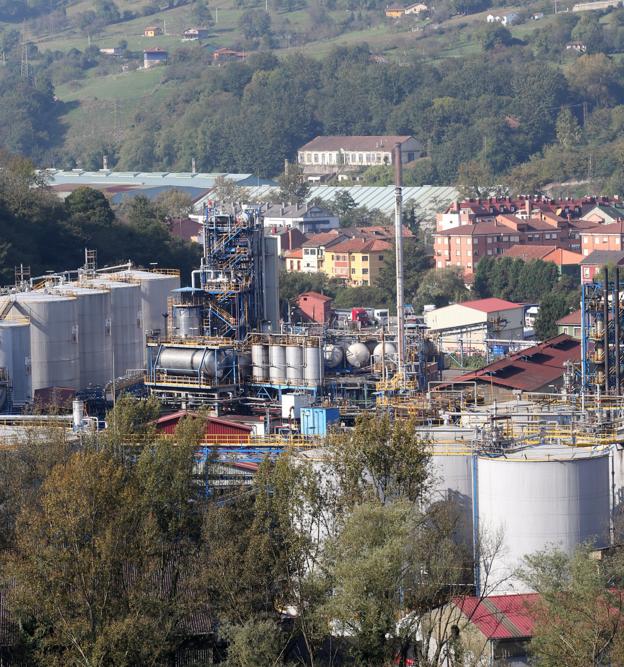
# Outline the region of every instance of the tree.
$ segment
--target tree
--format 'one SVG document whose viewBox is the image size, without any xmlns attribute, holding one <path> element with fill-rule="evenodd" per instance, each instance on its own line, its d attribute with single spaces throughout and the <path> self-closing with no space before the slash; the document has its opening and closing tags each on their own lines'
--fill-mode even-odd
<svg viewBox="0 0 624 667">
<path fill-rule="evenodd" d="M 422 278 L 419 286 L 414 297 L 414 307 L 417 312 L 422 312 L 423 307 L 428 304 L 433 304 L 437 307 L 445 306 L 452 302 L 458 302 L 464 300 L 468 297 L 468 292 L 461 271 L 453 267 L 444 269 L 430 269 Z"/>
<path fill-rule="evenodd" d="M 338 190 L 334 195 L 331 205 L 333 210 L 341 220 L 347 217 L 351 212 L 357 208 L 357 204 L 351 195 L 347 190 Z"/>
<path fill-rule="evenodd" d="M 244 12 L 239 19 L 238 26 L 246 39 L 257 39 L 270 33 L 271 25 L 271 19 L 269 14 L 263 10 L 257 10 L 251 9 Z"/>
<path fill-rule="evenodd" d="M 278 178 L 278 183 L 280 188 L 279 193 L 280 201 L 295 204 L 301 204 L 305 202 L 308 196 L 310 189 L 310 183 L 305 177 L 301 168 L 297 165 L 293 165 L 289 163 L 286 168 L 285 172 Z"/>
<path fill-rule="evenodd" d="M 178 189 L 171 189 L 163 192 L 156 197 L 155 202 L 160 207 L 167 219 L 177 219 L 186 217 L 193 211 L 193 201 L 190 195 Z"/>
<path fill-rule="evenodd" d="M 510 31 L 505 27 L 497 23 L 492 24 L 488 24 L 481 30 L 480 37 L 481 44 L 484 51 L 489 51 L 501 46 L 510 46 L 513 42 L 513 38 Z"/>
<path fill-rule="evenodd" d="M 624 596 L 621 589 L 622 564 L 620 559 L 601 561 L 590 558 L 590 547 L 581 547 L 571 556 L 559 551 L 539 552 L 527 558 L 527 565 L 524 572 L 525 581 L 541 595 L 533 611 L 536 618 L 531 648 L 538 667 L 557 667 L 563 664 L 570 667 L 585 667 L 589 665 L 622 664 L 624 660 Z"/>
<path fill-rule="evenodd" d="M 569 308 L 564 295 L 560 293 L 552 293 L 546 295 L 541 302 L 539 312 L 535 322 L 535 332 L 536 336 L 540 341 L 554 336 L 558 333 L 556 322 L 565 315 L 569 313 Z"/>
<path fill-rule="evenodd" d="M 109 227 L 114 222 L 115 215 L 111 208 L 108 200 L 102 192 L 88 187 L 79 187 L 70 194 L 65 200 L 65 206 L 70 217 L 70 222 L 78 227 L 88 226 Z"/>
<path fill-rule="evenodd" d="M 565 108 L 558 114 L 556 125 L 556 133 L 559 144 L 564 148 L 568 149 L 574 147 L 579 143 L 581 136 L 581 129 L 576 119 L 569 108 Z"/>
</svg>

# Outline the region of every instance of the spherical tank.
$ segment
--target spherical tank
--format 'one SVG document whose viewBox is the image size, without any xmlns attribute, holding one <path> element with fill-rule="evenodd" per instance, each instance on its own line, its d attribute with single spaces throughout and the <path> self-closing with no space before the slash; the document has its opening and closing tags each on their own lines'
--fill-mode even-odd
<svg viewBox="0 0 624 667">
<path fill-rule="evenodd" d="M 17 405 L 23 405 L 32 399 L 32 390 L 30 338 L 30 325 L 28 321 L 19 321 L 1 320 L 0 325 L 0 368 L 6 368 L 12 388 L 12 404 Z"/>
<path fill-rule="evenodd" d="M 301 346 L 292 345 L 286 347 L 286 369 L 287 379 L 289 383 L 302 383 L 304 373 L 303 358 L 303 347 Z"/>
<path fill-rule="evenodd" d="M 251 349 L 252 369 L 252 377 L 254 381 L 261 382 L 266 382 L 269 378 L 269 350 L 268 346 L 260 344 L 253 344 Z"/>
<path fill-rule="evenodd" d="M 369 364 L 370 354 L 368 348 L 364 343 L 352 343 L 347 349 L 346 356 L 347 361 L 352 368 L 360 369 Z"/>
<path fill-rule="evenodd" d="M 91 285 L 102 287 L 110 290 L 111 306 L 111 333 L 114 361 L 114 375 L 119 378 L 129 371 L 144 368 L 143 358 L 145 346 L 145 339 L 143 334 L 141 309 L 140 284 L 107 278 L 105 273 L 103 278 L 99 277 L 90 281 Z"/>
<path fill-rule="evenodd" d="M 320 347 L 314 347 L 310 346 L 305 348 L 305 361 L 304 378 L 307 385 L 316 386 L 320 385 L 322 381 L 322 373 L 323 369 L 322 360 L 322 352 Z"/>
<path fill-rule="evenodd" d="M 388 342 L 378 343 L 375 347 L 372 354 L 372 362 L 378 364 L 382 363 L 382 354 L 386 362 L 397 360 L 396 359 L 397 349 L 395 345 Z"/>
<path fill-rule="evenodd" d="M 121 274 L 140 282 L 143 326 L 146 331 L 163 330 L 163 313 L 167 313 L 167 303 L 172 291 L 180 288 L 180 279 L 178 275 L 171 275 L 141 270 L 128 270 Z"/>
<path fill-rule="evenodd" d="M 271 382 L 279 384 L 286 382 L 286 351 L 285 347 L 278 345 L 271 345 L 269 348 L 269 378 Z"/>
<path fill-rule="evenodd" d="M 333 344 L 329 344 L 324 347 L 323 353 L 325 366 L 328 368 L 333 369 L 337 368 L 342 362 L 344 357 L 344 352 L 342 348 L 338 345 Z"/>
<path fill-rule="evenodd" d="M 78 302 L 76 297 L 36 291 L 13 294 L 11 298 L 16 301 L 6 317 L 11 320 L 26 318 L 30 319 L 30 353 L 33 390 L 54 386 L 71 388 L 76 390 L 80 389 L 80 371 Z"/>
<path fill-rule="evenodd" d="M 593 541 L 597 548 L 607 546 L 609 537 L 610 504 L 609 489 L 609 451 L 581 451 L 577 449 L 552 446 L 540 446 L 509 453 L 504 457 L 478 457 L 478 510 L 479 532 L 492 538 L 498 534 L 502 535 L 503 544 L 498 558 L 494 559 L 489 576 L 490 582 L 500 593 L 526 591 L 526 587 L 514 574 L 518 567 L 522 566 L 524 557 L 537 551 L 555 547 L 570 555 L 581 542 Z"/>
<path fill-rule="evenodd" d="M 79 342 L 80 362 L 80 383 L 82 390 L 90 385 L 104 386 L 113 379 L 112 326 L 112 313 L 110 289 L 87 288 L 72 284 L 56 286 L 53 290 L 56 293 L 76 296 L 78 303 Z"/>
</svg>

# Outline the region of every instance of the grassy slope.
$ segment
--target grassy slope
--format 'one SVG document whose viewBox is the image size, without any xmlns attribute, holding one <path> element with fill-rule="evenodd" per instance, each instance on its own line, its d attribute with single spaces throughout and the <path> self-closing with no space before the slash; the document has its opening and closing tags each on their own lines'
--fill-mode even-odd
<svg viewBox="0 0 624 667">
<path fill-rule="evenodd" d="M 92 71 L 82 80 L 58 86 L 56 91 L 60 100 L 76 103 L 66 115 L 67 141 L 71 144 L 87 137 L 121 138 L 136 112 L 147 98 L 161 97 L 168 93 L 169 87 L 162 84 L 164 67 L 147 71 L 140 70 L 95 76 Z M 454 17 L 443 23 L 442 28 L 461 28 L 459 35 L 437 34 L 411 30 L 411 26 L 427 24 L 386 20 L 370 28 L 351 31 L 335 38 L 311 42 L 302 47 L 277 50 L 278 56 L 298 51 L 321 59 L 337 45 L 351 45 L 366 41 L 374 51 L 385 54 L 392 60 L 401 61 L 412 52 L 431 58 L 463 57 L 479 50 L 478 42 L 472 38 L 474 31 L 484 24 L 488 11 L 478 14 Z M 124 39 L 131 50 L 140 51 L 151 46 L 172 50 L 183 45 L 179 34 L 193 24 L 190 7 L 186 6 L 106 27 L 102 34 L 92 37 L 91 43 L 101 46 L 114 46 Z M 242 40 L 236 25 L 243 10 L 235 8 L 234 0 L 220 0 L 217 24 L 206 43 L 207 48 L 230 46 Z M 45 36 L 28 36 L 41 51 L 54 50 L 85 49 L 89 44 L 89 37 L 70 29 L 61 33 Z M 294 30 L 301 31 L 309 29 L 310 19 L 306 10 L 271 16 L 275 26 L 287 20 Z M 538 24 L 534 22 L 512 27 L 513 34 L 520 38 L 550 21 L 548 16 Z M 167 34 L 156 38 L 144 38 L 143 31 L 147 25 L 166 25 Z M 93 7 L 93 0 L 79 0 L 68 8 L 69 17 Z M 145 3 L 134 0 L 116 0 L 120 10 L 136 9 Z M 344 16 L 344 10 L 331 12 L 332 18 L 338 23 Z M 496 9 L 496 13 L 514 11 L 514 6 Z"/>
</svg>

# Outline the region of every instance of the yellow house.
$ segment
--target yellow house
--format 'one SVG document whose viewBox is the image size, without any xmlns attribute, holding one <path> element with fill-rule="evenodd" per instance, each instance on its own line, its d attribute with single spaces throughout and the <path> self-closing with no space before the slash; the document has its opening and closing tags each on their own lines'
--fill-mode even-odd
<svg viewBox="0 0 624 667">
<path fill-rule="evenodd" d="M 385 11 L 385 16 L 391 18 L 401 18 L 405 13 L 405 9 L 396 7 L 388 7 Z"/>
<path fill-rule="evenodd" d="M 341 242 L 326 249 L 323 267 L 323 271 L 331 277 L 340 279 L 350 286 L 369 286 L 374 285 L 385 262 L 387 255 L 393 251 L 393 245 L 386 241 L 355 238 Z"/>
<path fill-rule="evenodd" d="M 144 30 L 144 36 L 152 38 L 158 36 L 162 34 L 162 30 L 160 27 L 156 26 L 149 26 L 151 27 L 146 27 Z"/>
</svg>

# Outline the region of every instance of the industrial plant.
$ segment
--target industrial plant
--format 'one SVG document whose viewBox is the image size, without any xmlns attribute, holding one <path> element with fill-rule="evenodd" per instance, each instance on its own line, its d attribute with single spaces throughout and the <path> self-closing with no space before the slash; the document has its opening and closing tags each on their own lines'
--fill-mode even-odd
<svg viewBox="0 0 624 667">
<path fill-rule="evenodd" d="M 500 338 L 509 317 L 489 316 L 495 307 L 515 314 L 515 304 L 468 301 L 463 308 L 479 330 L 479 345 L 507 343 L 508 354 L 474 372 L 445 372 L 443 334 L 408 316 L 403 284 L 401 160 L 395 162 L 396 311 L 388 316 L 355 309 L 346 324 L 292 321 L 290 309 L 280 308 L 277 238 L 267 233 L 260 207 L 206 205 L 201 215 L 203 257 L 185 285 L 176 270 L 138 268 L 130 264 L 98 268 L 95 252 L 87 250 L 83 267 L 32 277 L 26 267 L 18 267 L 14 284 L 0 293 L 0 345 L 2 437 L 15 443 L 36 414 L 76 433 L 105 428 L 105 412 L 123 393 L 157 397 L 162 409 L 156 428 L 170 434 L 180 417 L 200 409 L 207 419 L 202 452 L 223 463 L 223 476 L 215 485 L 248 484 L 261 459 L 291 448 L 299 456 L 323 461 L 326 435 L 352 427 L 360 414 L 373 412 L 411 421 L 430 452 L 434 477 L 434 500 L 452 501 L 458 515 L 456 537 L 475 557 L 471 584 L 478 595 L 487 576 L 498 594 L 525 593 L 527 585 L 515 575 L 527 555 L 554 545 L 567 553 L 589 541 L 599 550 L 617 541 L 624 493 L 624 345 L 624 308 L 618 268 L 582 286 L 580 342 L 566 334 L 512 348 L 515 341 Z M 485 535 L 500 535 L 503 556 L 494 565 L 483 563 L 482 546 Z M 455 349 L 461 349 L 466 326 L 451 321 Z M 231 475 L 230 464 L 245 464 L 244 474 Z M 69 405 L 53 405 L 57 396 L 69 396 Z M 43 417 L 54 408 L 62 415 Z"/>
</svg>

